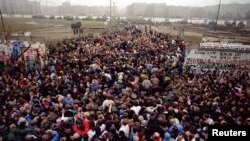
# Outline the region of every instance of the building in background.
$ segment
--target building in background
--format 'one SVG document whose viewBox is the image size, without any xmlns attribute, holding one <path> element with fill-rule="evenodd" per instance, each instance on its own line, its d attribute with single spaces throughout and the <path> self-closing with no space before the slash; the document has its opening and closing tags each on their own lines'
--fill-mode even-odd
<svg viewBox="0 0 250 141">
<path fill-rule="evenodd" d="M 157 4 L 153 4 L 153 8 L 154 7 L 153 9 L 154 11 L 153 10 L 154 16 L 161 17 L 165 17 L 166 15 L 166 4 L 164 3 L 155 3 Z"/>
<path fill-rule="evenodd" d="M 126 16 L 129 18 L 135 17 L 134 18 L 142 16 L 143 17 L 147 17 L 151 18 L 156 17 L 161 17 L 182 18 L 211 18 L 211 19 L 215 18 L 217 13 L 218 7 L 218 5 L 210 6 L 199 7 L 183 6 L 171 6 L 167 5 L 164 3 L 153 3 L 149 4 L 143 3 L 134 3 L 126 7 Z M 246 4 L 222 4 L 220 10 L 220 19 L 234 19 L 239 20 L 244 19 L 244 15 L 249 11 L 250 7 L 250 3 Z"/>
<path fill-rule="evenodd" d="M 2 11 L 3 14 L 6 14 L 10 16 L 17 14 L 18 15 L 26 15 L 41 14 L 41 7 L 39 2 L 37 1 L 20 0 L 0 0 L 0 7 Z"/>
<path fill-rule="evenodd" d="M 147 4 L 143 3 L 132 3 L 134 4 L 129 5 L 126 10 L 127 16 L 128 17 L 134 17 L 145 16 L 145 15 L 147 8 Z"/>
<path fill-rule="evenodd" d="M 0 0 L 0 8 L 2 13 L 10 16 L 17 15 L 36 15 L 40 14 L 44 15 L 77 16 L 104 16 L 104 15 L 108 16 L 110 12 L 109 6 L 92 6 L 72 5 L 69 1 L 65 2 L 58 6 L 46 5 L 41 6 L 40 2 L 44 2 L 40 0 Z M 112 5 L 112 17 L 118 17 L 123 16 L 121 17 L 136 18 L 140 17 L 157 18 L 188 18 L 186 19 L 205 18 L 214 19 L 217 14 L 218 5 L 210 6 L 199 7 L 177 6 L 170 6 L 163 3 L 153 3 L 149 4 L 145 3 L 134 3 L 128 6 L 122 10 L 118 9 L 114 2 Z M 222 4 L 220 10 L 219 19 L 230 20 L 240 20 L 244 19 L 246 14 L 250 8 L 250 3 L 242 4 L 238 4 Z M 43 0 L 47 3 L 49 1 Z"/>
<path fill-rule="evenodd" d="M 71 5 L 71 3 L 69 2 L 65 2 L 63 3 L 61 4 L 63 5 L 58 6 L 58 14 L 61 15 L 68 16 L 66 15 L 77 16 L 103 16 L 108 13 L 109 13 L 109 9 L 107 12 L 108 7 L 100 6 L 87 6 L 75 5 Z"/>
<path fill-rule="evenodd" d="M 41 11 L 43 12 L 40 12 L 44 15 L 60 15 L 59 12 L 59 7 L 57 6 L 41 6 Z"/>
<path fill-rule="evenodd" d="M 70 2 L 66 1 L 67 2 L 62 3 L 62 5 L 58 7 L 59 13 L 61 15 L 68 15 L 72 14 L 72 10 L 75 8 L 72 7 Z"/>
<path fill-rule="evenodd" d="M 164 3 L 158 3 L 160 4 L 156 3 L 149 4 L 143 3 L 134 3 L 130 5 L 129 5 L 126 10 L 127 16 L 127 17 L 131 18 L 138 17 L 152 17 L 150 18 L 157 17 L 165 17 L 166 13 L 166 4 Z"/>
</svg>

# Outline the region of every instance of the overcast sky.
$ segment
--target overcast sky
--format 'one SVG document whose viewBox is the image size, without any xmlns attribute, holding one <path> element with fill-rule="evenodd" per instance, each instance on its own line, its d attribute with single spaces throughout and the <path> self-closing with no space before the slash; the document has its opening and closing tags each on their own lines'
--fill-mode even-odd
<svg viewBox="0 0 250 141">
<path fill-rule="evenodd" d="M 112 4 L 113 2 L 113 1 L 120 7 L 124 7 L 135 2 L 146 3 L 166 3 L 167 5 L 184 6 L 202 6 L 213 5 L 217 5 L 219 2 L 219 0 L 112 0 Z M 109 1 L 111 0 L 39 0 L 43 2 L 42 4 L 44 5 L 45 1 L 49 1 L 48 4 L 49 5 L 59 5 L 63 2 L 67 1 L 71 1 L 72 5 L 82 5 L 95 6 L 93 5 L 100 6 L 105 6 L 109 5 Z M 223 5 L 224 4 L 231 3 L 250 3 L 250 0 L 222 0 Z"/>
</svg>

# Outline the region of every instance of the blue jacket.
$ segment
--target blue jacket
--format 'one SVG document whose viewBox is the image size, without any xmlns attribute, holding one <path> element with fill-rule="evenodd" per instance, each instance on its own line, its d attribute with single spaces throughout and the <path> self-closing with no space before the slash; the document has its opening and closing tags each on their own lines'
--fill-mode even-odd
<svg viewBox="0 0 250 141">
<path fill-rule="evenodd" d="M 57 131 L 52 131 L 51 133 L 52 139 L 51 137 L 51 141 L 59 141 L 59 135 Z"/>
</svg>

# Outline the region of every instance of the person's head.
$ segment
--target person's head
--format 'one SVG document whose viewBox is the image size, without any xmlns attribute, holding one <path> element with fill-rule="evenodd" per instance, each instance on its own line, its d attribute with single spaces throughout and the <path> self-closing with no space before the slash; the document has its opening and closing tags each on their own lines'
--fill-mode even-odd
<svg viewBox="0 0 250 141">
<path fill-rule="evenodd" d="M 75 141 L 79 140 L 81 136 L 80 137 L 79 133 L 74 133 L 73 136 L 69 137 L 71 138 L 71 140 Z"/>
<path fill-rule="evenodd" d="M 67 141 L 67 138 L 66 137 L 62 137 L 61 136 L 60 141 Z"/>
<path fill-rule="evenodd" d="M 42 137 L 42 141 L 50 141 L 49 136 L 48 134 L 43 134 Z"/>
<path fill-rule="evenodd" d="M 84 118 L 89 118 L 90 117 L 90 113 L 88 112 L 84 112 Z"/>
<path fill-rule="evenodd" d="M 0 124 L 0 132 L 2 133 L 6 132 L 7 128 L 4 124 Z"/>
<path fill-rule="evenodd" d="M 194 136 L 195 141 L 200 141 L 200 134 L 198 133 L 197 132 Z"/>
<path fill-rule="evenodd" d="M 181 140 L 185 139 L 185 133 L 180 133 L 177 138 L 177 141 L 181 141 Z"/>
<path fill-rule="evenodd" d="M 246 119 L 246 124 L 249 125 L 250 125 L 250 117 Z"/>
<path fill-rule="evenodd" d="M 165 132 L 164 136 L 164 140 L 162 141 L 170 141 L 171 135 L 167 132 Z"/>
<path fill-rule="evenodd" d="M 71 94 L 67 94 L 67 98 L 70 99 L 71 99 Z"/>
<path fill-rule="evenodd" d="M 38 138 L 36 136 L 29 134 L 25 136 L 25 141 L 34 141 Z"/>
<path fill-rule="evenodd" d="M 125 132 L 124 131 L 120 131 L 119 134 L 120 137 L 125 137 Z"/>
<path fill-rule="evenodd" d="M 123 124 L 121 125 L 127 125 L 128 123 L 127 119 L 123 119 L 121 123 Z"/>
<path fill-rule="evenodd" d="M 140 141 L 140 138 L 137 136 L 135 136 L 133 140 L 134 141 Z"/>
<path fill-rule="evenodd" d="M 162 140 L 160 134 L 157 132 L 156 131 L 153 135 L 153 140 L 156 141 L 161 141 Z"/>
</svg>

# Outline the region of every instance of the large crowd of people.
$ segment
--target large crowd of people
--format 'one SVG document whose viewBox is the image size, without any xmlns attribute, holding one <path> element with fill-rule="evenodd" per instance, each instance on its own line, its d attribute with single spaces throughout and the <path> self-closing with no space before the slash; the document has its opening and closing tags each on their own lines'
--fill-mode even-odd
<svg viewBox="0 0 250 141">
<path fill-rule="evenodd" d="M 51 44 L 47 49 L 47 56 L 45 61 L 36 61 L 37 64 L 26 67 L 22 60 L 5 67 L 0 78 L 0 140 L 7 141 L 172 141 L 208 141 L 208 125 L 223 125 L 227 124 L 244 125 L 250 125 L 250 71 L 231 70 L 219 73 L 211 72 L 200 74 L 193 73 L 193 71 L 184 69 L 183 64 L 185 56 L 185 41 L 181 39 L 154 30 L 150 28 L 145 30 L 135 26 L 128 26 L 123 29 L 114 31 L 108 31 L 94 37 L 90 36 L 78 37 L 63 40 L 55 45 Z"/>
</svg>

